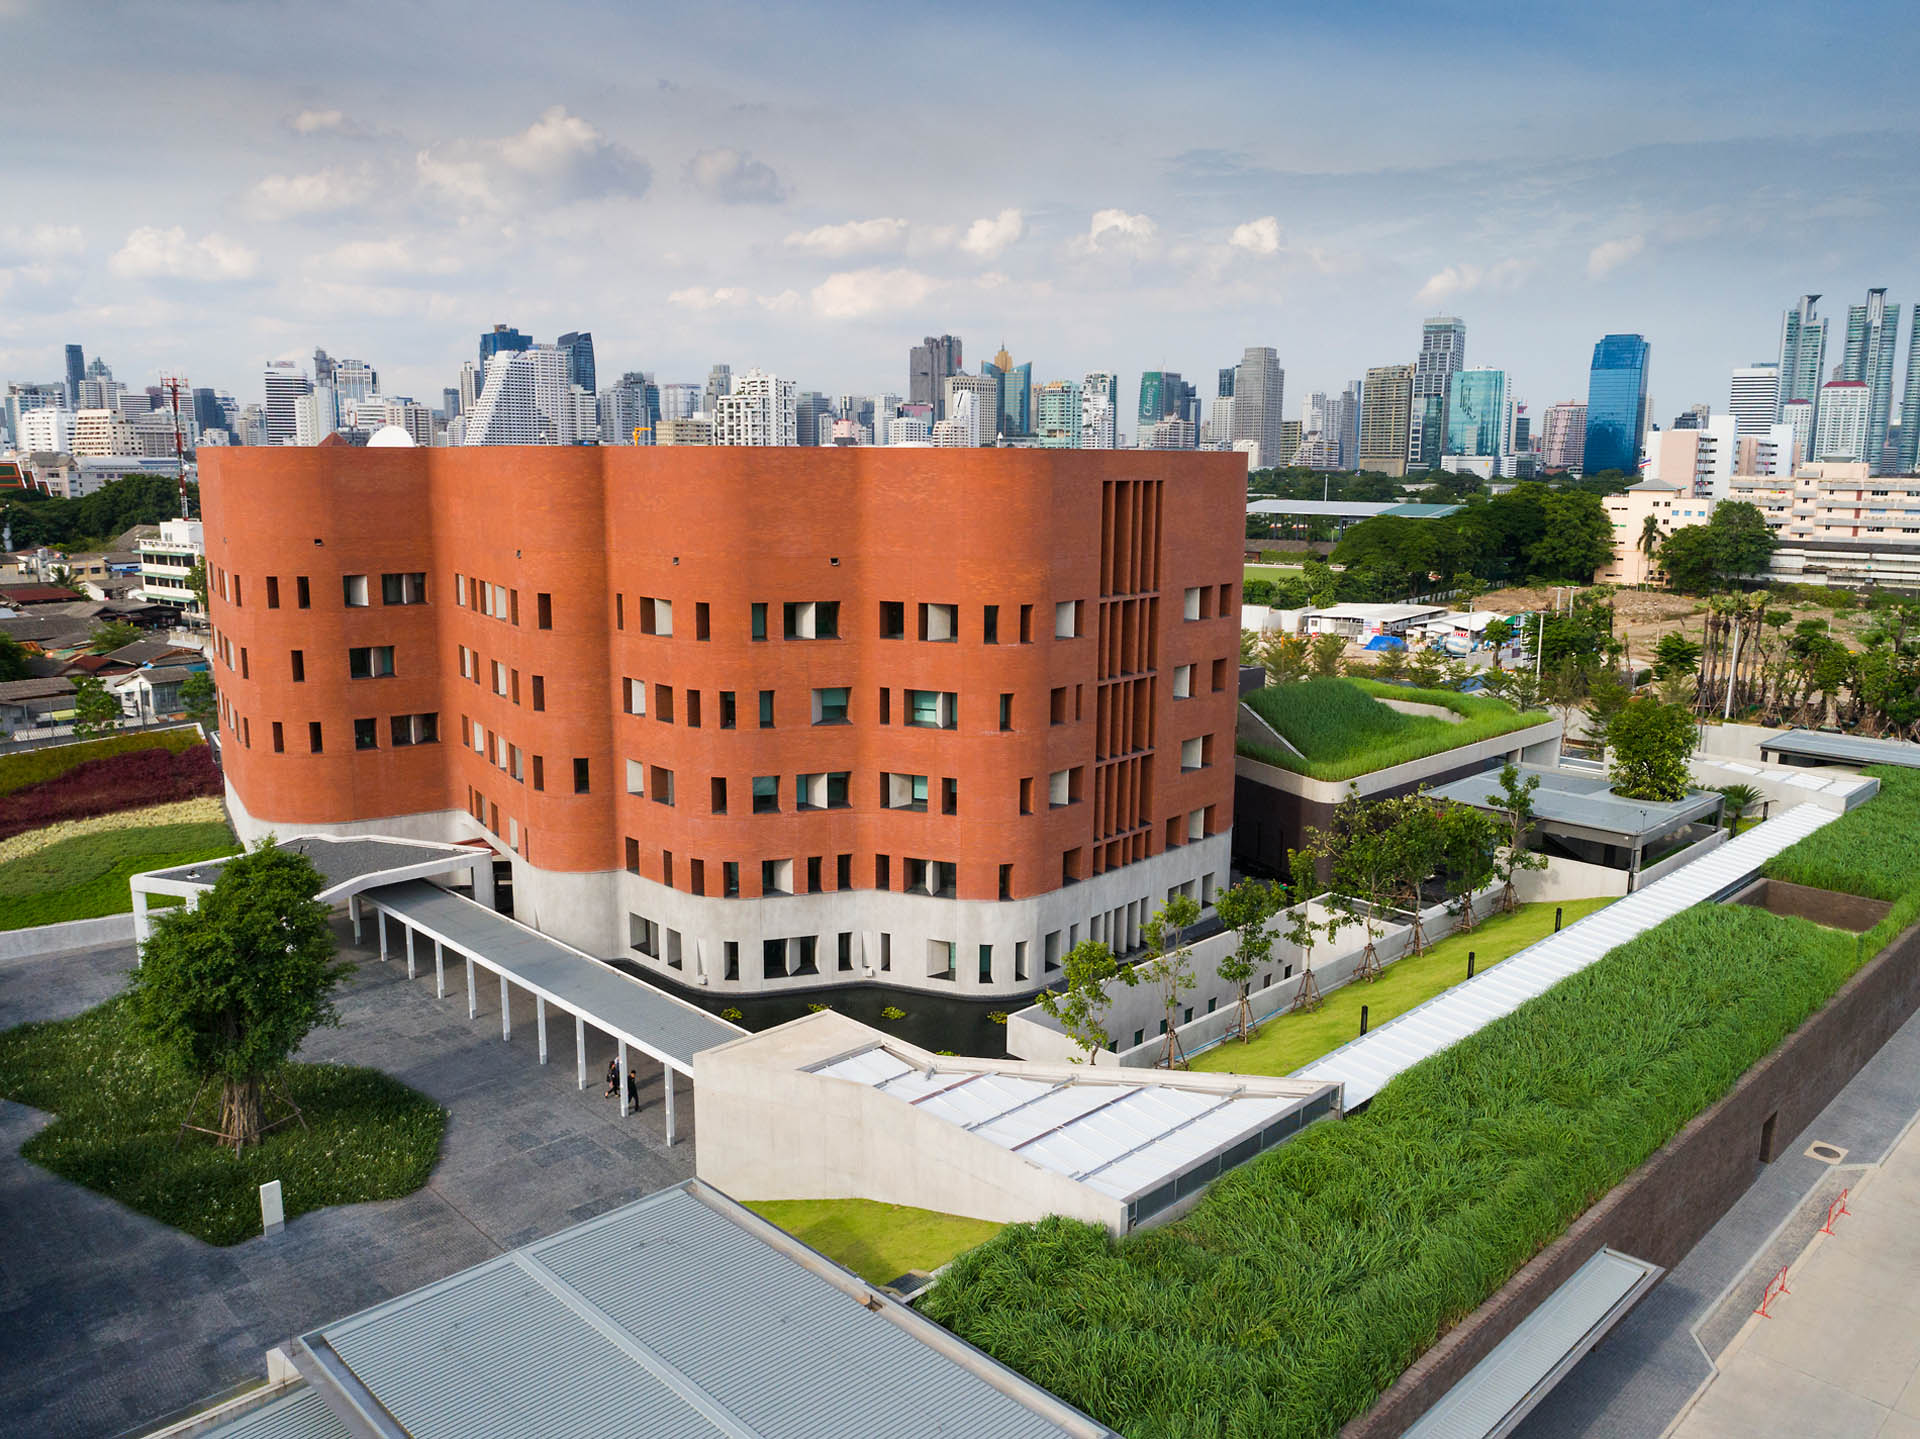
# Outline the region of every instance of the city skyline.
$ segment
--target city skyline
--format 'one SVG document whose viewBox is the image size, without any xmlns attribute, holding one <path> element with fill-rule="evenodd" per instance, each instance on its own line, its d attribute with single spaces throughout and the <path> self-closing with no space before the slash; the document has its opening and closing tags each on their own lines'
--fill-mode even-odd
<svg viewBox="0 0 1920 1439">
<path fill-rule="evenodd" d="M 151 37 L 105 10 L 70 14 L 22 0 L 0 10 L 29 114 L 54 115 L 60 56 L 84 51 L 108 78 L 165 67 L 189 100 L 154 108 L 143 84 L 103 85 L 83 112 L 30 128 L 19 171 L 37 199 L 31 216 L 0 229 L 0 376 L 55 380 L 76 339 L 137 385 L 168 366 L 239 394 L 266 361 L 328 350 L 370 357 L 394 390 L 430 401 L 453 382 L 477 332 L 500 320 L 544 336 L 591 325 L 607 375 L 634 368 L 691 381 L 716 360 L 781 373 L 826 393 L 902 390 L 901 346 L 922 334 L 962 334 L 983 355 L 1004 342 L 1044 381 L 1117 370 L 1125 394 L 1145 369 L 1210 375 L 1252 345 L 1273 345 L 1294 393 L 1335 392 L 1370 368 L 1412 361 L 1427 314 L 1459 313 L 1473 330 L 1475 363 L 1499 364 L 1534 411 L 1579 392 L 1595 337 L 1641 332 L 1659 352 L 1654 417 L 1725 399 L 1730 370 L 1775 353 L 1780 312 L 1804 291 L 1852 299 L 1879 285 L 1910 309 L 1915 290 L 1896 263 L 1914 196 L 1909 98 L 1792 94 L 1758 121 L 1732 77 L 1663 92 L 1660 60 L 1621 105 L 1596 100 L 1614 80 L 1570 64 L 1594 18 L 1509 19 L 1468 46 L 1437 17 L 1408 12 L 1378 63 L 1380 115 L 1359 126 L 1315 117 L 1315 98 L 1361 44 L 1320 18 L 1238 13 L 1251 54 L 1161 35 L 1124 10 L 1092 33 L 1085 77 L 1059 76 L 1044 42 L 1009 47 L 996 83 L 1023 90 L 1024 137 L 1154 65 L 1160 103 L 1152 117 L 1120 112 L 1085 163 L 1064 176 L 1043 145 L 1001 137 L 960 156 L 905 98 L 951 62 L 925 23 L 845 12 L 870 47 L 834 47 L 756 10 L 724 68 L 701 57 L 697 27 L 649 34 L 638 70 L 625 46 L 517 45 L 512 84 L 474 83 L 498 64 L 445 9 L 385 17 L 387 44 L 302 33 L 296 74 L 285 25 L 236 30 L 211 9 Z M 1271 45 L 1322 60 L 1270 106 L 1271 128 L 1219 136 L 1217 98 Z M 1451 127 L 1404 127 L 1395 81 L 1435 62 L 1464 65 Z M 1519 129 L 1470 91 L 1521 60 L 1562 70 Z M 137 137 L 169 154 L 173 181 L 129 211 L 100 180 L 132 179 Z M 1855 6 L 1792 22 L 1796 53 L 1817 53 L 1891 9 Z M 1722 38 L 1726 71 L 1760 61 L 1789 21 L 1762 15 Z M 897 166 L 847 163 L 844 139 L 866 132 L 907 157 Z M 615 23 L 613 13 L 583 6 L 553 33 Z M 1189 46 L 1203 83 L 1165 82 Z M 1914 39 L 1890 24 L 1882 52 L 1895 61 Z M 1767 227 L 1742 218 L 1764 192 Z"/>
</svg>

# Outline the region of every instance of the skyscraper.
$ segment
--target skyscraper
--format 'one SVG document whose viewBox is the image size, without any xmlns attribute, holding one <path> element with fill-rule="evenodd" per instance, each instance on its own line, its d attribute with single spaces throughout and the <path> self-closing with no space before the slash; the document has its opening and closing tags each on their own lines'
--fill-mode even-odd
<svg viewBox="0 0 1920 1439">
<path fill-rule="evenodd" d="M 1742 438 L 1764 436 L 1779 417 L 1781 372 L 1777 362 L 1756 362 L 1750 366 L 1736 368 L 1732 371 L 1729 411 L 1737 421 L 1738 435 Z"/>
<path fill-rule="evenodd" d="M 1249 451 L 1253 468 L 1270 468 L 1282 463 L 1284 410 L 1284 372 L 1272 347 L 1248 346 L 1234 372 L 1231 441 L 1238 447 L 1250 441 L 1258 450 Z"/>
<path fill-rule="evenodd" d="M 71 410 L 80 409 L 81 385 L 86 376 L 83 350 L 79 344 L 67 344 L 65 348 L 67 407 Z"/>
<path fill-rule="evenodd" d="M 1792 464 L 1811 462 L 1814 457 L 1815 421 L 1816 402 L 1806 399 L 1793 399 L 1782 405 L 1782 423 L 1791 431 Z"/>
<path fill-rule="evenodd" d="M 1869 464 L 1871 474 L 1881 474 L 1885 468 L 1884 453 L 1888 427 L 1899 324 L 1900 306 L 1887 304 L 1885 287 L 1869 289 L 1865 305 L 1849 305 L 1843 378 L 1862 382 L 1868 389 L 1868 413 L 1865 452 L 1861 457 Z"/>
<path fill-rule="evenodd" d="M 1870 387 L 1863 380 L 1839 379 L 1823 385 L 1817 411 L 1814 459 L 1821 462 L 1859 462 L 1867 460 L 1872 408 Z"/>
<path fill-rule="evenodd" d="M 595 361 L 593 340 L 590 332 L 569 332 L 558 337 L 557 346 L 568 355 L 570 382 L 592 394 L 597 390 Z"/>
<path fill-rule="evenodd" d="M 1216 397 L 1232 399 L 1234 395 L 1235 378 L 1237 371 L 1236 367 L 1225 367 L 1218 370 L 1218 376 Z"/>
<path fill-rule="evenodd" d="M 711 416 L 716 412 L 719 399 L 731 393 L 733 383 L 730 368 L 727 364 L 716 364 L 711 367 L 702 395 L 701 412 Z"/>
<path fill-rule="evenodd" d="M 523 349 L 498 348 L 488 363 L 481 392 L 469 417 L 463 442 L 468 445 L 576 444 L 581 438 L 581 410 L 573 395 L 566 354 L 554 345 L 538 345 Z"/>
<path fill-rule="evenodd" d="M 1545 415 L 1542 439 L 1542 466 L 1548 471 L 1576 471 L 1581 468 L 1584 452 L 1587 408 L 1585 402 L 1567 401 L 1549 407 Z"/>
<path fill-rule="evenodd" d="M 1145 371 L 1142 375 L 1137 416 L 1137 429 L 1141 436 L 1161 419 L 1188 420 L 1197 436 L 1198 422 L 1198 402 L 1195 388 L 1184 381 L 1177 371 Z M 1185 431 L 1168 432 L 1179 434 Z"/>
<path fill-rule="evenodd" d="M 1630 473 L 1637 471 L 1647 417 L 1647 392 L 1650 346 L 1640 334 L 1609 334 L 1595 345 L 1592 361 L 1582 471 L 1589 475 L 1612 469 Z"/>
<path fill-rule="evenodd" d="M 1827 336 L 1827 319 L 1814 315 L 1819 294 L 1806 294 L 1783 315 L 1779 362 L 1779 418 L 1786 419 L 1785 406 L 1791 401 L 1805 401 L 1817 407 L 1820 387 L 1824 378 L 1824 358 Z"/>
<path fill-rule="evenodd" d="M 799 443 L 796 426 L 797 388 L 794 382 L 754 368 L 735 378 L 729 393 L 717 399 L 713 417 L 712 443 L 716 445 L 774 446 L 792 447 Z"/>
<path fill-rule="evenodd" d="M 1502 457 L 1506 451 L 1506 423 L 1508 400 L 1506 371 L 1494 368 L 1481 367 L 1456 372 L 1452 377 L 1444 455 L 1467 457 Z"/>
<path fill-rule="evenodd" d="M 1081 436 L 1081 388 L 1071 381 L 1058 380 L 1041 385 L 1036 392 L 1035 433 L 1042 448 L 1079 448 Z"/>
<path fill-rule="evenodd" d="M 1409 448 L 1408 427 L 1415 367 L 1411 363 L 1371 368 L 1366 373 L 1360 408 L 1357 469 L 1398 477 L 1405 475 Z"/>
<path fill-rule="evenodd" d="M 1422 345 L 1415 366 L 1409 428 L 1408 471 L 1437 467 L 1445 441 L 1452 376 L 1465 367 L 1465 323 L 1455 316 L 1433 316 L 1423 322 Z"/>
<path fill-rule="evenodd" d="M 936 420 L 943 418 L 947 379 L 963 370 L 962 343 L 958 336 L 943 335 L 938 337 L 928 336 L 910 351 L 908 403 L 929 405 Z"/>
<path fill-rule="evenodd" d="M 1350 381 L 1338 395 L 1329 398 L 1327 413 L 1328 435 L 1331 463 L 1334 468 L 1348 470 L 1356 467 L 1358 456 L 1358 428 L 1362 399 L 1362 381 Z"/>
<path fill-rule="evenodd" d="M 1914 474 L 1920 465 L 1920 306 L 1917 306 L 1910 339 L 1905 388 L 1902 402 L 1897 461 L 1899 473 Z"/>
<path fill-rule="evenodd" d="M 1085 449 L 1114 449 L 1117 445 L 1117 376 L 1109 372 L 1088 372 L 1083 377 L 1080 388 L 1080 434 L 1079 447 Z"/>
<path fill-rule="evenodd" d="M 480 337 L 478 351 L 478 365 L 483 377 L 490 359 L 496 353 L 525 351 L 533 345 L 531 337 L 503 324 L 495 324 L 490 332 L 484 332 Z"/>
<path fill-rule="evenodd" d="M 277 361 L 268 363 L 263 372 L 264 392 L 264 442 L 271 445 L 295 444 L 297 405 L 299 398 L 312 392 L 313 386 L 303 371 L 290 361 Z"/>
<path fill-rule="evenodd" d="M 991 446 L 996 442 L 1000 386 L 998 378 L 990 374 L 976 375 L 957 373 L 946 377 L 943 394 L 943 412 L 947 420 L 959 420 L 955 407 L 960 395 L 971 395 L 973 402 L 969 412 L 972 423 L 970 430 L 971 440 L 957 440 L 953 442 L 978 446 Z M 936 440 L 940 432 L 936 429 Z"/>
<path fill-rule="evenodd" d="M 829 398 L 821 392 L 799 392 L 796 397 L 796 443 L 805 446 L 816 446 L 822 443 L 830 443 L 833 412 Z"/>
</svg>

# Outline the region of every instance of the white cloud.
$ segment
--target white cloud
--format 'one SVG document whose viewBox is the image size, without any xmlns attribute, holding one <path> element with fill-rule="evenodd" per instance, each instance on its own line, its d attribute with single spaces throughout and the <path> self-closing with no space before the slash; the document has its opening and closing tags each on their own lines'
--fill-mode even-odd
<svg viewBox="0 0 1920 1439">
<path fill-rule="evenodd" d="M 164 229 L 142 226 L 133 230 L 120 250 L 108 262 L 109 271 L 120 277 L 137 279 L 164 278 L 195 280 L 224 280 L 249 278 L 257 269 L 258 257 L 251 249 L 213 233 L 192 241 L 181 226 Z"/>
<path fill-rule="evenodd" d="M 996 217 L 975 219 L 959 242 L 962 249 L 979 258 L 989 260 L 994 259 L 1010 245 L 1019 240 L 1024 232 L 1023 212 L 1012 208 L 1000 211 Z"/>
<path fill-rule="evenodd" d="M 83 234 L 77 227 L 40 224 L 30 227 L 0 226 L 0 263 L 13 263 L 22 259 L 51 260 L 74 258 L 83 245 Z"/>
<path fill-rule="evenodd" d="M 1280 246 L 1280 228 L 1276 217 L 1270 215 L 1237 225 L 1230 234 L 1229 241 L 1231 246 L 1257 254 L 1271 255 L 1277 252 Z"/>
<path fill-rule="evenodd" d="M 481 209 L 496 210 L 523 204 L 560 204 L 616 196 L 638 197 L 651 183 L 651 169 L 641 157 L 561 106 L 553 106 L 526 130 L 494 140 L 453 142 L 419 151 L 415 169 L 423 186 L 449 199 Z"/>
<path fill-rule="evenodd" d="M 1466 263 L 1449 266 L 1429 277 L 1416 296 L 1417 301 L 1423 304 L 1437 304 L 1477 290 L 1510 290 L 1525 279 L 1531 268 L 1527 263 L 1515 258 L 1506 258 L 1489 267 Z"/>
<path fill-rule="evenodd" d="M 1590 278 L 1599 279 L 1638 256 L 1645 248 L 1644 238 L 1637 234 L 1632 236 L 1603 242 L 1592 249 L 1587 259 L 1587 271 Z"/>
<path fill-rule="evenodd" d="M 751 296 L 749 290 L 741 287 L 721 287 L 713 288 L 694 286 L 670 292 L 667 298 L 670 304 L 699 311 L 743 305 Z"/>
<path fill-rule="evenodd" d="M 687 181 L 703 192 L 727 204 L 775 204 L 786 199 L 786 192 L 775 171 L 763 162 L 754 160 L 749 153 L 729 147 L 702 150 L 687 163 L 685 174 Z"/>
<path fill-rule="evenodd" d="M 371 196 L 371 178 L 363 172 L 354 174 L 336 168 L 305 174 L 267 176 L 255 186 L 250 198 L 250 210 L 262 219 L 281 220 L 304 215 L 334 212 L 358 206 Z"/>
<path fill-rule="evenodd" d="M 874 218 L 818 227 L 805 231 L 794 231 L 785 237 L 784 246 L 833 257 L 897 248 L 903 243 L 908 232 L 908 221 L 897 218 Z"/>
<path fill-rule="evenodd" d="M 756 303 L 763 309 L 774 312 L 785 312 L 796 308 L 800 305 L 802 298 L 796 290 L 788 289 L 774 295 L 762 295 L 756 297 Z"/>
<path fill-rule="evenodd" d="M 301 110 L 288 123 L 295 132 L 303 135 L 343 129 L 346 118 L 341 110 L 335 109 L 310 109 Z"/>
<path fill-rule="evenodd" d="M 1074 253 L 1086 255 L 1115 252 L 1144 253 L 1154 245 L 1158 231 L 1154 221 L 1145 214 L 1130 214 L 1119 208 L 1099 210 L 1092 215 L 1087 234 L 1076 237 L 1069 245 Z"/>
<path fill-rule="evenodd" d="M 939 282 L 926 274 L 906 268 L 871 268 L 833 274 L 813 289 L 811 297 L 814 311 L 825 318 L 858 318 L 908 309 L 922 302 L 939 287 Z"/>
<path fill-rule="evenodd" d="M 314 266 L 317 271 L 347 275 L 396 274 L 450 275 L 462 270 L 462 261 L 454 255 L 430 255 L 423 252 L 417 242 L 396 237 L 383 240 L 365 240 L 348 242 L 315 257 Z"/>
</svg>

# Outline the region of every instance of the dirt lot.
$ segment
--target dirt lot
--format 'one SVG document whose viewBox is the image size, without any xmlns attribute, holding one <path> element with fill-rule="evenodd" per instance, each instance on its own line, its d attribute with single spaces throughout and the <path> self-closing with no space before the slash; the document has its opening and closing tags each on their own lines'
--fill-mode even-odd
<svg viewBox="0 0 1920 1439">
<path fill-rule="evenodd" d="M 1659 590 L 1619 590 L 1613 595 L 1617 629 L 1634 657 L 1650 656 L 1662 635 L 1680 628 L 1698 641 L 1702 631 L 1706 601 Z M 1865 610 L 1836 610 L 1824 607 L 1782 603 L 1793 615 L 1788 632 L 1804 618 L 1828 621 L 1836 637 L 1857 643 L 1857 633 L 1871 623 Z M 1480 609 L 1514 612 L 1533 611 L 1552 608 L 1556 592 L 1549 588 L 1516 587 L 1489 592 L 1476 601 Z M 1567 604 L 1567 590 L 1560 591 L 1560 602 Z"/>
</svg>

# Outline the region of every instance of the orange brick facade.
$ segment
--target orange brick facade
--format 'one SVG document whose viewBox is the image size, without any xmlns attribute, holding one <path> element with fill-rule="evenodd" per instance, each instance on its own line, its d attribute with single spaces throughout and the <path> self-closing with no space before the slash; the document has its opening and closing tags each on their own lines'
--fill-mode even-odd
<svg viewBox="0 0 1920 1439">
<path fill-rule="evenodd" d="M 805 962 L 823 983 L 875 970 L 926 978 L 918 918 L 910 964 L 891 964 L 892 934 L 850 909 L 864 895 L 896 894 L 967 911 L 947 929 L 981 934 L 978 980 L 997 992 L 1045 982 L 1044 952 L 1103 929 L 1122 948 L 1145 915 L 1091 910 L 1051 939 L 1061 891 L 1157 903 L 1181 883 L 1223 883 L 1231 804 L 1244 461 L 1233 455 L 1012 450 L 663 448 L 363 449 L 329 447 L 208 451 L 201 462 L 213 625 L 229 791 L 254 830 L 486 835 L 513 863 L 520 916 L 601 954 L 637 950 L 666 964 L 658 938 L 636 942 L 647 907 L 685 920 L 674 932 L 677 976 L 715 981 L 764 979 L 758 942 L 784 919 L 745 916 L 768 882 L 804 930 L 801 896 L 839 896 L 818 912 L 824 953 Z M 1048 898 L 1030 942 L 1006 938 L 1027 921 L 973 911 Z M 1151 887 L 1113 876 L 1173 874 L 1194 845 L 1219 862 Z M 861 963 L 845 967 L 852 932 Z"/>
</svg>

